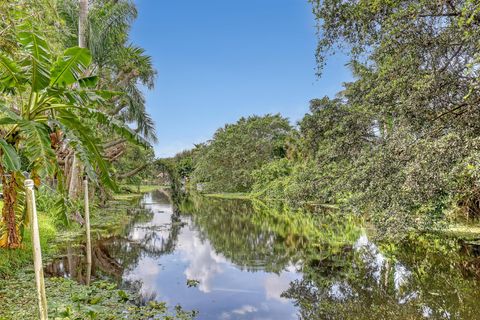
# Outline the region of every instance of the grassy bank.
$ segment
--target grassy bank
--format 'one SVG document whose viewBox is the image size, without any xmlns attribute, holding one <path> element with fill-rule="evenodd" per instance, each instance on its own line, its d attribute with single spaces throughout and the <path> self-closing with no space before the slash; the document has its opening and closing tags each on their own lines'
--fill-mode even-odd
<svg viewBox="0 0 480 320">
<path fill-rule="evenodd" d="M 474 240 L 480 240 L 480 226 L 478 223 L 477 225 L 471 224 L 453 224 L 446 228 L 443 232 L 444 234 L 448 236 L 465 240 L 469 241 Z"/>
<path fill-rule="evenodd" d="M 24 235 L 23 248 L 16 250 L 0 249 L 0 278 L 3 278 L 14 273 L 22 268 L 32 264 L 32 258 L 33 254 L 31 245 L 31 235 L 30 230 L 25 230 Z M 39 226 L 39 231 L 41 235 L 40 239 L 43 253 L 46 256 L 53 254 L 56 250 L 53 244 L 58 232 L 55 222 L 50 216 L 39 212 L 38 218 Z M 0 212 L 3 207 L 3 201 L 0 201 Z"/>
<path fill-rule="evenodd" d="M 213 198 L 228 199 L 251 199 L 251 195 L 248 193 L 212 193 L 208 194 L 201 194 L 204 196 Z"/>
<path fill-rule="evenodd" d="M 124 185 L 120 187 L 121 193 L 117 193 L 113 195 L 113 199 L 118 200 L 134 200 L 140 197 L 145 193 L 151 192 L 159 189 L 160 188 L 167 188 L 167 186 L 151 185 Z"/>
</svg>

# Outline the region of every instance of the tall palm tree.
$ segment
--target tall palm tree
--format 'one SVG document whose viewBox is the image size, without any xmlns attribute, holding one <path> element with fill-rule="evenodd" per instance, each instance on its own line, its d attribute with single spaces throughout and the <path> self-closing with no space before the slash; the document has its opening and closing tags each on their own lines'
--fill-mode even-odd
<svg viewBox="0 0 480 320">
<path fill-rule="evenodd" d="M 124 94 L 111 100 L 107 112 L 122 121 L 136 126 L 136 131 L 151 142 L 156 142 L 155 126 L 145 107 L 145 100 L 141 88 L 153 89 L 156 72 L 151 57 L 147 55 L 143 49 L 129 43 L 128 34 L 132 22 L 138 14 L 132 0 L 96 0 L 91 2 L 88 13 L 88 19 L 85 37 L 87 46 L 91 51 L 93 59 L 93 67 L 101 78 L 97 86 L 100 89 L 123 92 Z M 79 20 L 79 12 L 76 0 L 65 0 L 60 3 L 59 9 L 70 29 L 69 43 L 74 43 L 78 32 L 76 28 Z"/>
<path fill-rule="evenodd" d="M 88 6 L 88 0 L 79 0 L 78 39 L 78 46 L 81 48 L 87 48 L 87 40 L 86 36 L 87 30 Z M 73 157 L 72 166 L 70 172 L 65 172 L 69 177 L 68 195 L 70 199 L 75 198 L 78 193 L 79 178 L 81 166 L 77 155 L 74 153 Z"/>
<path fill-rule="evenodd" d="M 113 93 L 94 89 L 99 81 L 97 76 L 83 77 L 93 60 L 88 49 L 77 47 L 68 48 L 56 58 L 44 38 L 28 25 L 21 27 L 18 33 L 19 58 L 15 59 L 7 53 L 0 51 L 0 134 L 0 155 L 2 159 L 0 166 L 4 195 L 4 204 L 0 226 L 0 247 L 16 248 L 20 245 L 21 237 L 20 232 L 26 221 L 21 199 L 22 177 L 21 170 L 28 170 L 35 181 L 61 174 L 54 149 L 61 147 L 56 143 L 58 136 L 65 136 L 64 140 L 75 152 L 85 167 L 85 171 L 91 180 L 98 181 L 109 188 L 115 188 L 115 184 L 110 176 L 109 165 L 103 157 L 103 148 L 99 140 L 85 124 L 85 119 L 92 119 L 104 127 L 135 143 L 147 145 L 148 143 L 127 126 L 100 110 Z M 22 167 L 20 157 L 27 159 L 27 165 Z"/>
</svg>

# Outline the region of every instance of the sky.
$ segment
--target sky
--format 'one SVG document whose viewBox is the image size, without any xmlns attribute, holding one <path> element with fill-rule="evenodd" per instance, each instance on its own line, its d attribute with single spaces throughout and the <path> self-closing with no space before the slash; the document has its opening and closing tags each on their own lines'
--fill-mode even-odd
<svg viewBox="0 0 480 320">
<path fill-rule="evenodd" d="M 217 129 L 228 123 L 233 123 L 243 116 L 281 113 L 295 125 L 308 110 L 309 100 L 327 95 L 332 97 L 342 89 L 342 83 L 353 79 L 346 65 L 348 59 L 340 53 L 328 58 L 327 66 L 321 78 L 316 77 L 315 51 L 317 42 L 315 22 L 309 2 L 303 0 L 135 0 L 139 15 L 132 28 L 131 41 L 143 47 L 152 58 L 158 74 L 154 90 L 146 91 L 147 109 L 155 121 L 159 142 L 155 147 L 156 157 L 169 157 L 180 151 L 192 148 L 194 144 L 207 141 Z"/>
</svg>

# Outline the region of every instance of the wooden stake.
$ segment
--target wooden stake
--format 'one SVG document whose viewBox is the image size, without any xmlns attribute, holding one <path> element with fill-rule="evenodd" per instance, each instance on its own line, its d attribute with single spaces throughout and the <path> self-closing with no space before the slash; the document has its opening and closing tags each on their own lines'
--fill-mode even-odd
<svg viewBox="0 0 480 320">
<path fill-rule="evenodd" d="M 48 318 L 47 304 L 44 281 L 43 269 L 41 251 L 40 239 L 39 234 L 38 221 L 34 190 L 34 182 L 30 179 L 26 179 L 24 183 L 26 190 L 26 194 L 27 208 L 30 218 L 32 238 L 33 252 L 34 266 L 39 309 L 40 320 L 47 320 Z"/>
<path fill-rule="evenodd" d="M 92 250 L 91 245 L 90 226 L 89 203 L 88 180 L 89 179 L 84 179 L 83 183 L 84 185 L 84 206 L 85 214 L 86 238 L 86 246 L 87 268 L 87 285 L 91 284 L 90 283 L 90 281 L 92 262 Z"/>
</svg>

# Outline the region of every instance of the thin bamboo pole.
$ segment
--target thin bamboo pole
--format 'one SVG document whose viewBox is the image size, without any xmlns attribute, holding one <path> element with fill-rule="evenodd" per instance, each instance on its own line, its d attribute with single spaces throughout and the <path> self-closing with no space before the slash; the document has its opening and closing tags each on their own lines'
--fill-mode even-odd
<svg viewBox="0 0 480 320">
<path fill-rule="evenodd" d="M 38 221 L 35 198 L 34 187 L 34 182 L 30 179 L 26 179 L 24 183 L 26 190 L 26 194 L 27 208 L 30 218 L 32 238 L 33 251 L 34 267 L 38 299 L 39 315 L 40 320 L 47 320 L 48 318 L 47 303 L 45 289 L 40 241 L 39 232 Z"/>
<path fill-rule="evenodd" d="M 91 284 L 90 283 L 91 272 L 92 262 L 92 249 L 91 245 L 90 224 L 89 203 L 88 180 L 86 177 L 83 182 L 84 190 L 84 205 L 85 215 L 86 237 L 87 241 L 86 242 L 86 246 L 87 268 L 87 285 Z"/>
</svg>

